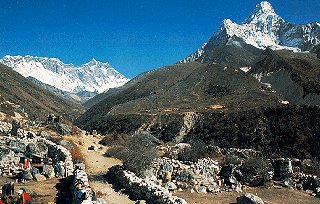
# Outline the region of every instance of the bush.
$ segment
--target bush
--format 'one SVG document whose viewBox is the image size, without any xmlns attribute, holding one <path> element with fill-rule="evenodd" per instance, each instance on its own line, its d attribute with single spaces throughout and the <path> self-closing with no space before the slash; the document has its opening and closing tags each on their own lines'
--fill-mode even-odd
<svg viewBox="0 0 320 204">
<path fill-rule="evenodd" d="M 216 156 L 214 151 L 210 150 L 206 144 L 206 143 L 200 140 L 193 140 L 189 142 L 189 143 L 191 147 L 188 147 L 181 151 L 178 155 L 178 159 L 182 161 L 188 161 L 195 162 L 202 158 L 208 158 L 208 157 L 212 158 Z"/>
<path fill-rule="evenodd" d="M 227 165 L 225 166 L 230 165 L 232 164 L 233 165 L 237 165 L 241 163 L 241 162 L 240 158 L 234 155 L 228 155 L 224 156 L 221 162 L 221 164 L 222 166 Z"/>
<path fill-rule="evenodd" d="M 99 144 L 107 146 L 118 145 L 123 145 L 128 138 L 129 140 L 129 136 L 125 134 L 112 134 L 105 136 L 99 143 Z"/>
<path fill-rule="evenodd" d="M 271 179 L 269 173 L 267 172 L 272 171 L 272 165 L 270 164 L 265 160 L 261 158 L 250 158 L 241 166 L 241 170 L 242 176 L 240 180 L 246 183 L 251 186 L 258 186 L 265 185 L 267 181 Z"/>
<path fill-rule="evenodd" d="M 123 166 L 125 169 L 133 172 L 139 176 L 144 176 L 145 172 L 151 165 L 152 161 L 156 158 L 157 154 L 155 149 L 155 145 L 154 140 L 151 135 L 143 135 L 135 135 L 129 138 L 121 145 L 117 145 L 110 148 L 106 153 L 106 155 L 115 157 L 123 161 Z"/>
<path fill-rule="evenodd" d="M 71 149 L 69 149 L 69 151 L 72 156 L 73 162 L 81 161 L 84 162 L 86 161 L 83 154 L 82 155 L 81 151 L 78 146 L 75 145 L 75 147 Z"/>
</svg>

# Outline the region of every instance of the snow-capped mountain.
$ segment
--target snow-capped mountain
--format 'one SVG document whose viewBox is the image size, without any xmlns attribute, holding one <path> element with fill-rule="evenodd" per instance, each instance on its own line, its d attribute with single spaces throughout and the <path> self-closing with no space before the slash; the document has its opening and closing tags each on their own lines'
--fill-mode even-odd
<svg viewBox="0 0 320 204">
<path fill-rule="evenodd" d="M 117 71 L 108 63 L 103 63 L 93 59 L 89 62 L 78 67 L 71 64 L 66 64 L 56 58 L 38 57 L 26 55 L 25 57 L 21 56 L 10 56 L 8 55 L 0 59 L 0 63 L 4 64 L 8 66 L 25 77 L 32 77 L 43 83 L 47 84 L 63 91 L 77 94 L 78 93 L 88 92 L 95 93 L 101 93 L 111 88 L 117 87 L 123 85 L 130 80 Z"/>
<path fill-rule="evenodd" d="M 234 39 L 237 39 L 255 47 L 261 49 L 270 48 L 274 50 L 284 49 L 291 50 L 298 52 L 311 50 L 316 45 L 320 43 L 320 23 L 310 23 L 303 25 L 291 23 L 286 21 L 275 12 L 271 4 L 267 1 L 263 1 L 259 4 L 258 4 L 252 13 L 242 24 L 238 24 L 229 19 L 224 20 L 218 31 L 214 33 L 209 42 L 185 59 L 180 61 L 181 63 L 191 61 L 195 61 L 208 51 L 212 50 L 215 47 L 222 44 L 232 44 L 240 46 L 242 45 Z"/>
</svg>

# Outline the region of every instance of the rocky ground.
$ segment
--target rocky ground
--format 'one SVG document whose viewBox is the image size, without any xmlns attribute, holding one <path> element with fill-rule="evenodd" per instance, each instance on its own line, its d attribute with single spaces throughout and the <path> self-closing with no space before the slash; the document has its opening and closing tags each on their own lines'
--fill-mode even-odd
<svg viewBox="0 0 320 204">
<path fill-rule="evenodd" d="M 250 188 L 245 191 L 251 193 L 256 194 L 267 204 L 300 204 L 304 203 L 305 204 L 318 204 L 320 201 L 320 199 L 315 197 L 311 196 L 304 192 L 286 189 L 265 188 L 261 187 L 262 188 Z M 189 204 L 219 204 L 232 203 L 236 203 L 236 198 L 245 193 L 244 192 L 240 193 L 234 192 L 224 192 L 217 194 L 206 194 L 192 193 L 184 191 L 180 192 L 176 192 L 174 195 L 178 196 L 185 199 Z"/>
</svg>

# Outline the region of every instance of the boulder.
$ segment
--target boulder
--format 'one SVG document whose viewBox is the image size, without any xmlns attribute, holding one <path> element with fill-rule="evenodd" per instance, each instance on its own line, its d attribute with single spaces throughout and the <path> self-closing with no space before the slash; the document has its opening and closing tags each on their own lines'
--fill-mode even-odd
<svg viewBox="0 0 320 204">
<path fill-rule="evenodd" d="M 58 143 L 68 149 L 72 149 L 76 146 L 71 142 L 66 140 L 62 140 Z"/>
<path fill-rule="evenodd" d="M 237 204 L 264 204 L 263 200 L 259 197 L 250 193 L 247 193 L 237 198 Z"/>
<path fill-rule="evenodd" d="M 204 186 L 196 186 L 195 189 L 197 193 L 207 193 L 207 188 Z"/>
<path fill-rule="evenodd" d="M 19 121 L 15 120 L 13 120 L 11 124 L 12 125 L 11 134 L 13 136 L 17 136 L 18 134 L 18 133 L 19 128 L 21 128 L 21 123 Z"/>
<path fill-rule="evenodd" d="M 46 177 L 44 175 L 40 174 L 35 174 L 34 176 L 36 181 L 45 181 L 46 179 Z"/>
<path fill-rule="evenodd" d="M 48 154 L 48 149 L 47 145 L 41 142 L 37 142 L 39 143 L 31 143 L 27 145 L 26 149 L 28 153 L 38 155 L 43 156 L 43 157 Z"/>
<path fill-rule="evenodd" d="M 290 178 L 293 171 L 291 159 L 287 159 L 282 158 L 275 160 L 273 164 L 274 172 L 274 179 L 279 180 L 284 180 Z"/>
<path fill-rule="evenodd" d="M 55 172 L 53 166 L 52 165 L 48 165 L 48 166 L 42 173 L 43 175 L 50 179 L 51 178 L 53 178 L 55 176 Z"/>
<path fill-rule="evenodd" d="M 70 135 L 72 132 L 72 128 L 69 126 L 65 124 L 57 124 L 56 126 L 56 130 L 60 133 L 58 134 L 65 135 Z"/>
<path fill-rule="evenodd" d="M 164 187 L 165 188 L 169 190 L 170 191 L 178 190 L 177 189 L 177 188 L 176 184 L 172 182 L 169 182 L 165 184 Z"/>
<path fill-rule="evenodd" d="M 89 148 L 88 146 L 88 150 L 90 150 L 97 151 L 98 149 L 98 147 L 97 146 L 93 144 L 93 146 L 92 144 Z"/>
<path fill-rule="evenodd" d="M 25 180 L 33 180 L 33 176 L 32 176 L 31 172 L 27 171 L 29 172 L 26 172 L 25 176 Z"/>
<path fill-rule="evenodd" d="M 17 140 L 11 140 L 9 144 L 9 148 L 13 150 L 13 151 L 17 153 L 22 152 L 23 154 L 26 150 L 26 145 L 23 143 Z"/>
</svg>

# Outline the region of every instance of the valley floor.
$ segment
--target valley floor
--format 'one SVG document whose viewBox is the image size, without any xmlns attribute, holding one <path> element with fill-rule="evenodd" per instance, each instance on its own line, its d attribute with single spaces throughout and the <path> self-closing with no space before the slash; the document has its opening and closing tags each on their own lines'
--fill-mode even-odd
<svg viewBox="0 0 320 204">
<path fill-rule="evenodd" d="M 98 196 L 102 197 L 109 204 L 133 204 L 136 202 L 131 200 L 125 195 L 117 192 L 113 189 L 111 184 L 107 183 L 103 177 L 106 173 L 110 167 L 117 165 L 121 165 L 121 161 L 117 159 L 103 156 L 108 148 L 97 143 L 103 138 L 99 138 L 90 136 L 83 136 L 81 137 L 73 138 L 75 144 L 82 144 L 79 147 L 85 158 L 86 162 L 86 171 L 91 181 L 90 184 L 91 186 Z M 88 149 L 91 145 L 95 145 L 101 147 L 97 151 L 89 150 Z"/>
<path fill-rule="evenodd" d="M 247 192 L 252 193 L 257 195 L 264 200 L 266 204 L 320 204 L 320 198 L 317 198 L 300 191 L 285 189 L 281 189 L 258 187 L 260 188 L 249 188 L 245 191 L 241 193 L 231 192 L 224 192 L 217 194 L 204 194 L 184 192 L 179 192 L 175 193 L 175 195 L 185 199 L 189 204 L 229 204 L 236 203 L 236 198 L 241 195 Z"/>
</svg>

